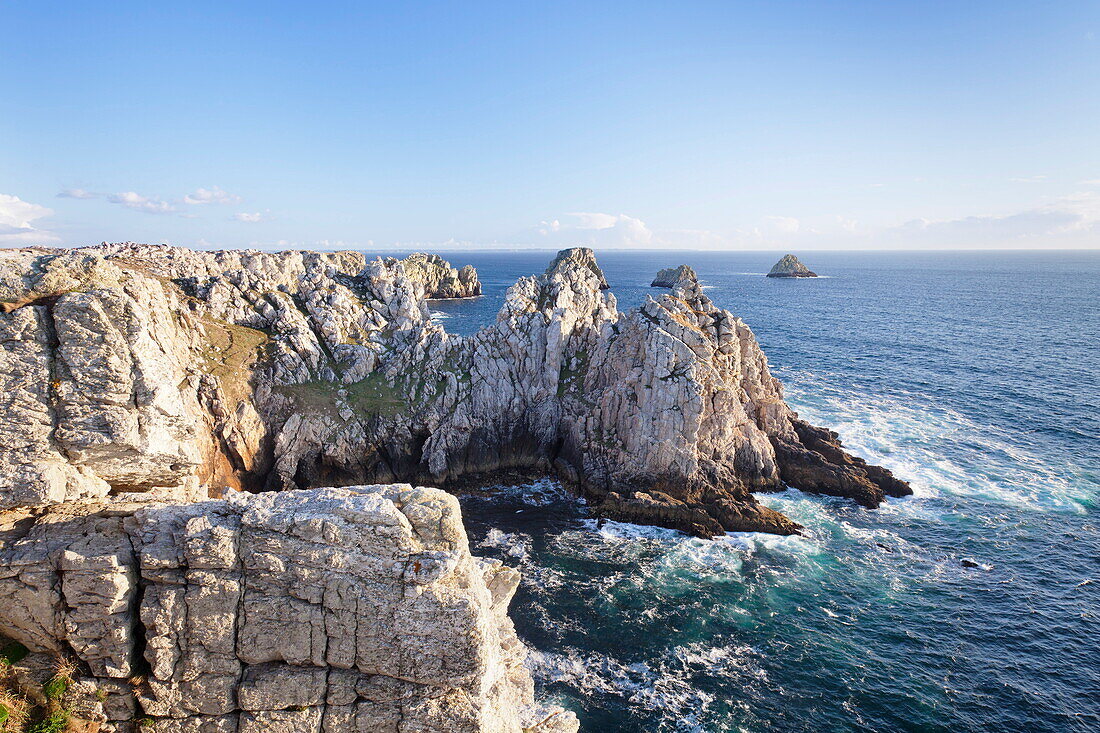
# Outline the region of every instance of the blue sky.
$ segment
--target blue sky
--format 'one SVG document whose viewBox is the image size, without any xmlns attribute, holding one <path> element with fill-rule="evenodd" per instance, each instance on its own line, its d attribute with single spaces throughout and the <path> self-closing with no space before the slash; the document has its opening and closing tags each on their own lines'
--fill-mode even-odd
<svg viewBox="0 0 1100 733">
<path fill-rule="evenodd" d="M 132 240 L 204 246 L 399 248 L 529 246 L 669 247 L 746 249 L 1048 247 L 1100 247 L 1100 2 L 831 2 L 279 3 L 62 3 L 45 0 L 0 0 L 0 246 Z"/>
</svg>

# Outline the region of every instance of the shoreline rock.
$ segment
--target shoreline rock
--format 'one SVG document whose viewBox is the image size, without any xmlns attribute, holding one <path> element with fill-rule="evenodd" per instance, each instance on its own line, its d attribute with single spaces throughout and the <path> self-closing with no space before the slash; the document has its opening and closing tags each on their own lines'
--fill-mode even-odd
<svg viewBox="0 0 1100 733">
<path fill-rule="evenodd" d="M 792 254 L 787 254 L 778 261 L 767 274 L 767 277 L 776 278 L 803 278 L 818 277 L 818 275 L 810 270 L 796 257 Z"/>
</svg>

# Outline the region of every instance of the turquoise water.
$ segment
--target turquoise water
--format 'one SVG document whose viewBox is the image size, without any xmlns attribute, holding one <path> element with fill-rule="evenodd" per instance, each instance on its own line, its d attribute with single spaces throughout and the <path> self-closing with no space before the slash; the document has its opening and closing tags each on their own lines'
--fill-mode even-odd
<svg viewBox="0 0 1100 733">
<path fill-rule="evenodd" d="M 715 302 L 743 317 L 758 335 L 795 409 L 812 422 L 837 429 L 849 448 L 912 482 L 916 494 L 869 512 L 847 501 L 790 492 L 761 498 L 807 527 L 807 537 L 783 538 L 744 533 L 709 543 L 665 530 L 610 523 L 597 530 L 582 506 L 549 483 L 503 488 L 499 498 L 463 500 L 475 552 L 501 558 L 525 574 L 511 612 L 521 635 L 534 650 L 531 662 L 541 694 L 577 711 L 585 731 L 1100 731 L 1100 255 L 1093 253 L 824 253 L 802 257 L 818 280 L 772 280 L 762 277 L 779 253 L 600 253 L 598 255 L 622 308 L 642 302 L 656 269 L 685 262 L 694 266 Z M 503 290 L 519 275 L 542 271 L 548 253 L 470 253 L 451 260 L 476 265 L 488 292 L 480 301 L 433 304 L 450 329 L 466 333 L 494 318 Z"/>
</svg>

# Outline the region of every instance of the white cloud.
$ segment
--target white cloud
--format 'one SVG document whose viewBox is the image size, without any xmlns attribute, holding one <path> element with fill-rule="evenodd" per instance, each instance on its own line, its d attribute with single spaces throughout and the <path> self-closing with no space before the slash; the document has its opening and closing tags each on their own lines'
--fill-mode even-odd
<svg viewBox="0 0 1100 733">
<path fill-rule="evenodd" d="M 886 231 L 887 236 L 914 244 L 955 247 L 998 246 L 1095 246 L 1100 235 L 1100 192 L 1086 191 L 1064 196 L 1023 211 L 999 215 L 979 215 L 941 220 L 915 219 Z"/>
<path fill-rule="evenodd" d="M 175 207 L 163 200 L 143 196 L 131 191 L 111 195 L 106 198 L 109 202 L 121 205 L 127 208 L 154 214 L 165 214 L 175 212 Z"/>
<path fill-rule="evenodd" d="M 241 197 L 236 195 L 227 193 L 215 185 L 212 189 L 199 188 L 193 193 L 185 195 L 184 199 L 184 203 L 191 205 L 222 204 L 233 204 L 241 202 Z"/>
<path fill-rule="evenodd" d="M 1089 179 L 1080 181 L 1080 185 L 1091 186 L 1100 186 L 1100 179 Z"/>
<path fill-rule="evenodd" d="M 250 213 L 242 212 L 234 214 L 232 218 L 238 222 L 253 223 L 257 223 L 264 220 L 264 216 L 261 212 Z"/>
<path fill-rule="evenodd" d="M 556 246 L 585 246 L 609 248 L 643 248 L 657 246 L 661 243 L 652 230 L 642 220 L 622 214 L 616 215 L 593 212 L 566 213 L 560 218 L 541 222 L 534 232 L 538 240 Z"/>
<path fill-rule="evenodd" d="M 1048 177 L 1045 175 L 1033 175 L 1035 176 L 1021 177 L 1012 177 L 1008 180 L 1012 182 L 1033 183 L 1037 183 L 1045 181 Z"/>
<path fill-rule="evenodd" d="M 9 245 L 40 244 L 58 242 L 59 238 L 51 232 L 39 229 L 33 224 L 37 220 L 54 214 L 51 209 L 25 201 L 14 195 L 0 194 L 0 244 Z"/>
<path fill-rule="evenodd" d="M 610 214 L 598 212 L 571 212 L 557 218 L 543 221 L 537 226 L 517 236 L 517 240 L 522 243 L 553 247 L 586 246 L 601 249 L 720 249 L 730 246 L 726 239 L 712 231 L 696 229 L 655 230 L 640 219 L 623 214 Z"/>
<path fill-rule="evenodd" d="M 57 194 L 57 198 L 90 199 L 99 198 L 101 194 L 91 192 L 78 188 L 74 188 L 72 189 L 67 189 Z"/>
<path fill-rule="evenodd" d="M 765 216 L 765 228 L 779 234 L 795 234 L 801 229 L 801 223 L 799 219 L 793 217 L 777 216 Z"/>
</svg>

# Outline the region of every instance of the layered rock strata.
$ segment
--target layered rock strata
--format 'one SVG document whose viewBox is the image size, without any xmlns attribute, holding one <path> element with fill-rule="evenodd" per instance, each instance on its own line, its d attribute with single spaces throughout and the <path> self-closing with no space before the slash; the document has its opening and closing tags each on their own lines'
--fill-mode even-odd
<svg viewBox="0 0 1100 733">
<path fill-rule="evenodd" d="M 786 404 L 752 331 L 736 316 L 715 306 L 690 276 L 635 310 L 620 312 L 590 249 L 564 250 L 541 276 L 523 278 L 510 289 L 495 323 L 468 337 L 454 336 L 429 318 L 425 300 L 440 284 L 400 260 L 367 260 L 359 253 L 196 252 L 172 247 L 108 245 L 81 250 L 4 252 L 0 258 L 0 298 L 9 312 L 0 316 L 2 351 L 0 505 L 25 508 L 137 490 L 190 500 L 225 486 L 254 490 L 404 481 L 438 486 L 503 469 L 555 474 L 584 493 L 600 515 L 679 528 L 704 537 L 735 529 L 795 533 L 798 525 L 756 503 L 750 493 L 792 486 L 854 498 L 869 507 L 909 489 L 885 471 L 846 454 L 835 439 L 802 423 Z"/>
<path fill-rule="evenodd" d="M 687 265 L 681 265 L 674 268 L 667 268 L 661 269 L 651 283 L 651 287 L 660 287 L 672 289 L 679 285 L 688 283 L 697 280 L 697 276 L 693 268 Z"/>
<path fill-rule="evenodd" d="M 807 268 L 797 257 L 792 254 L 787 254 L 780 259 L 771 269 L 766 277 L 777 278 L 807 278 L 818 277 L 818 275 Z"/>
<path fill-rule="evenodd" d="M 577 731 L 574 714 L 534 705 L 532 680 L 524 665 L 525 650 L 506 614 L 519 574 L 499 563 L 471 556 L 455 498 L 439 490 L 397 485 L 258 494 L 234 493 L 224 500 L 174 505 L 130 497 L 58 505 L 44 511 L 11 511 L 0 514 L 0 633 L 37 653 L 72 658 L 77 677 L 64 703 L 85 730 L 326 733 L 397 731 Z"/>
</svg>

